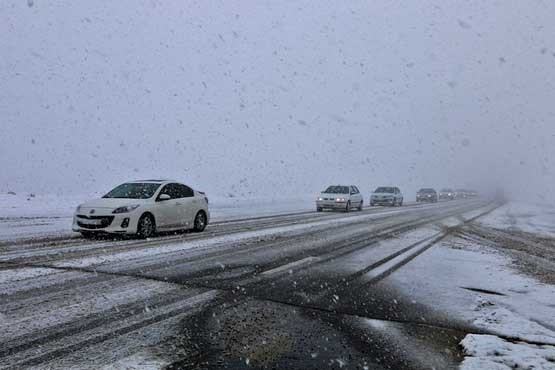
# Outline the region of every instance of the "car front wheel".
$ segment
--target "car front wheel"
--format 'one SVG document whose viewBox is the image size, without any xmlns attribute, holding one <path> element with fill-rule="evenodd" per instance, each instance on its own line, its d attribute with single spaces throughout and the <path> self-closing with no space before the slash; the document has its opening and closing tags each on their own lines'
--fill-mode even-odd
<svg viewBox="0 0 555 370">
<path fill-rule="evenodd" d="M 207 223 L 207 219 L 206 215 L 203 211 L 199 211 L 195 217 L 194 224 L 194 231 L 199 232 L 201 232 L 205 230 Z"/>
<path fill-rule="evenodd" d="M 145 239 L 153 236 L 155 233 L 156 228 L 154 219 L 151 215 L 147 214 L 145 214 L 139 219 L 138 224 L 137 235 L 141 238 Z"/>
</svg>

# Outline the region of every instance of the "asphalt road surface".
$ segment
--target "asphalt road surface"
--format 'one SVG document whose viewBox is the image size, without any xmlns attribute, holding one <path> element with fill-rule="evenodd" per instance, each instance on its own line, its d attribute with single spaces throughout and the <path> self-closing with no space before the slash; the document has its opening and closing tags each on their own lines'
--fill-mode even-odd
<svg viewBox="0 0 555 370">
<path fill-rule="evenodd" d="M 458 344 L 465 335 L 476 330 L 465 322 L 448 316 L 403 291 L 399 292 L 387 282 L 390 276 L 404 270 L 411 261 L 421 258 L 442 239 L 498 206 L 483 199 L 434 203 L 391 208 L 375 207 L 352 213 L 308 212 L 222 222 L 211 225 L 201 234 L 185 233 L 160 236 L 149 240 L 60 238 L 11 241 L 0 244 L 0 369 L 134 369 L 164 367 L 168 369 L 340 369 L 443 369 L 456 367 L 462 357 Z M 430 284 L 441 277 L 433 273 L 434 259 L 429 260 L 430 269 L 417 270 L 406 285 Z"/>
</svg>

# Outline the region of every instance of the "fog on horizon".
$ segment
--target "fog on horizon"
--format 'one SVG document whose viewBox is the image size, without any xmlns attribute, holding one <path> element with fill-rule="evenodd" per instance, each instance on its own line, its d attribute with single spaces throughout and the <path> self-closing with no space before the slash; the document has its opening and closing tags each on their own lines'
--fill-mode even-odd
<svg viewBox="0 0 555 370">
<path fill-rule="evenodd" d="M 122 181 L 146 178 L 175 178 L 214 195 L 245 197 L 283 197 L 315 194 L 329 184 L 357 184 L 366 195 L 378 185 L 397 185 L 411 198 L 419 187 L 463 187 L 489 191 L 501 188 L 507 195 L 554 202 L 555 162 L 555 38 L 555 3 L 546 1 L 527 2 L 355 1 L 344 4 L 332 1 L 269 2 L 247 1 L 142 1 L 132 0 L 87 2 L 34 0 L 5 0 L 0 3 L 0 88 L 0 191 L 86 194 L 101 193 Z"/>
</svg>

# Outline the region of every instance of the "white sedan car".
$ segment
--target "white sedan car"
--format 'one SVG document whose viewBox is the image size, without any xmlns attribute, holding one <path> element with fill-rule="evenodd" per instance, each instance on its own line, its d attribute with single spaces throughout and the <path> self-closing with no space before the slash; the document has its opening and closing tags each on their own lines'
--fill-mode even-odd
<svg viewBox="0 0 555 370">
<path fill-rule="evenodd" d="M 101 198 L 87 202 L 78 206 L 75 212 L 73 220 L 73 231 L 79 232 L 85 237 L 90 237 L 98 233 L 129 234 L 145 238 L 152 236 L 159 231 L 170 231 L 192 229 L 199 232 L 204 230 L 209 220 L 208 200 L 203 192 L 196 191 L 185 185 L 171 180 L 147 180 L 124 183 L 118 186 Z"/>
<path fill-rule="evenodd" d="M 343 185 L 334 185 L 329 187 L 321 193 L 316 202 L 317 213 L 327 209 L 341 210 L 348 212 L 353 208 L 363 209 L 363 198 L 357 187 L 353 185 L 349 186 Z"/>
</svg>

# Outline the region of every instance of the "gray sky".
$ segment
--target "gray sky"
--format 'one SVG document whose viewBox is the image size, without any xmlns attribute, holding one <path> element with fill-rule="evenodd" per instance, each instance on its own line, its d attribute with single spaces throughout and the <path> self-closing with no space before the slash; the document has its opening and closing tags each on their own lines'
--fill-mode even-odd
<svg viewBox="0 0 555 370">
<path fill-rule="evenodd" d="M 536 187 L 531 193 L 552 195 L 555 178 L 555 36 L 555 1 L 360 1 L 240 1 L 2 0 L 0 4 L 0 170 L 0 190 L 87 194 L 104 191 L 130 178 L 173 177 L 216 195 L 267 196 L 315 193 L 330 183 L 355 183 L 367 194 L 377 185 L 399 185 L 409 195 L 419 187 L 504 187 L 507 192 L 517 195 L 522 187 Z"/>
</svg>

